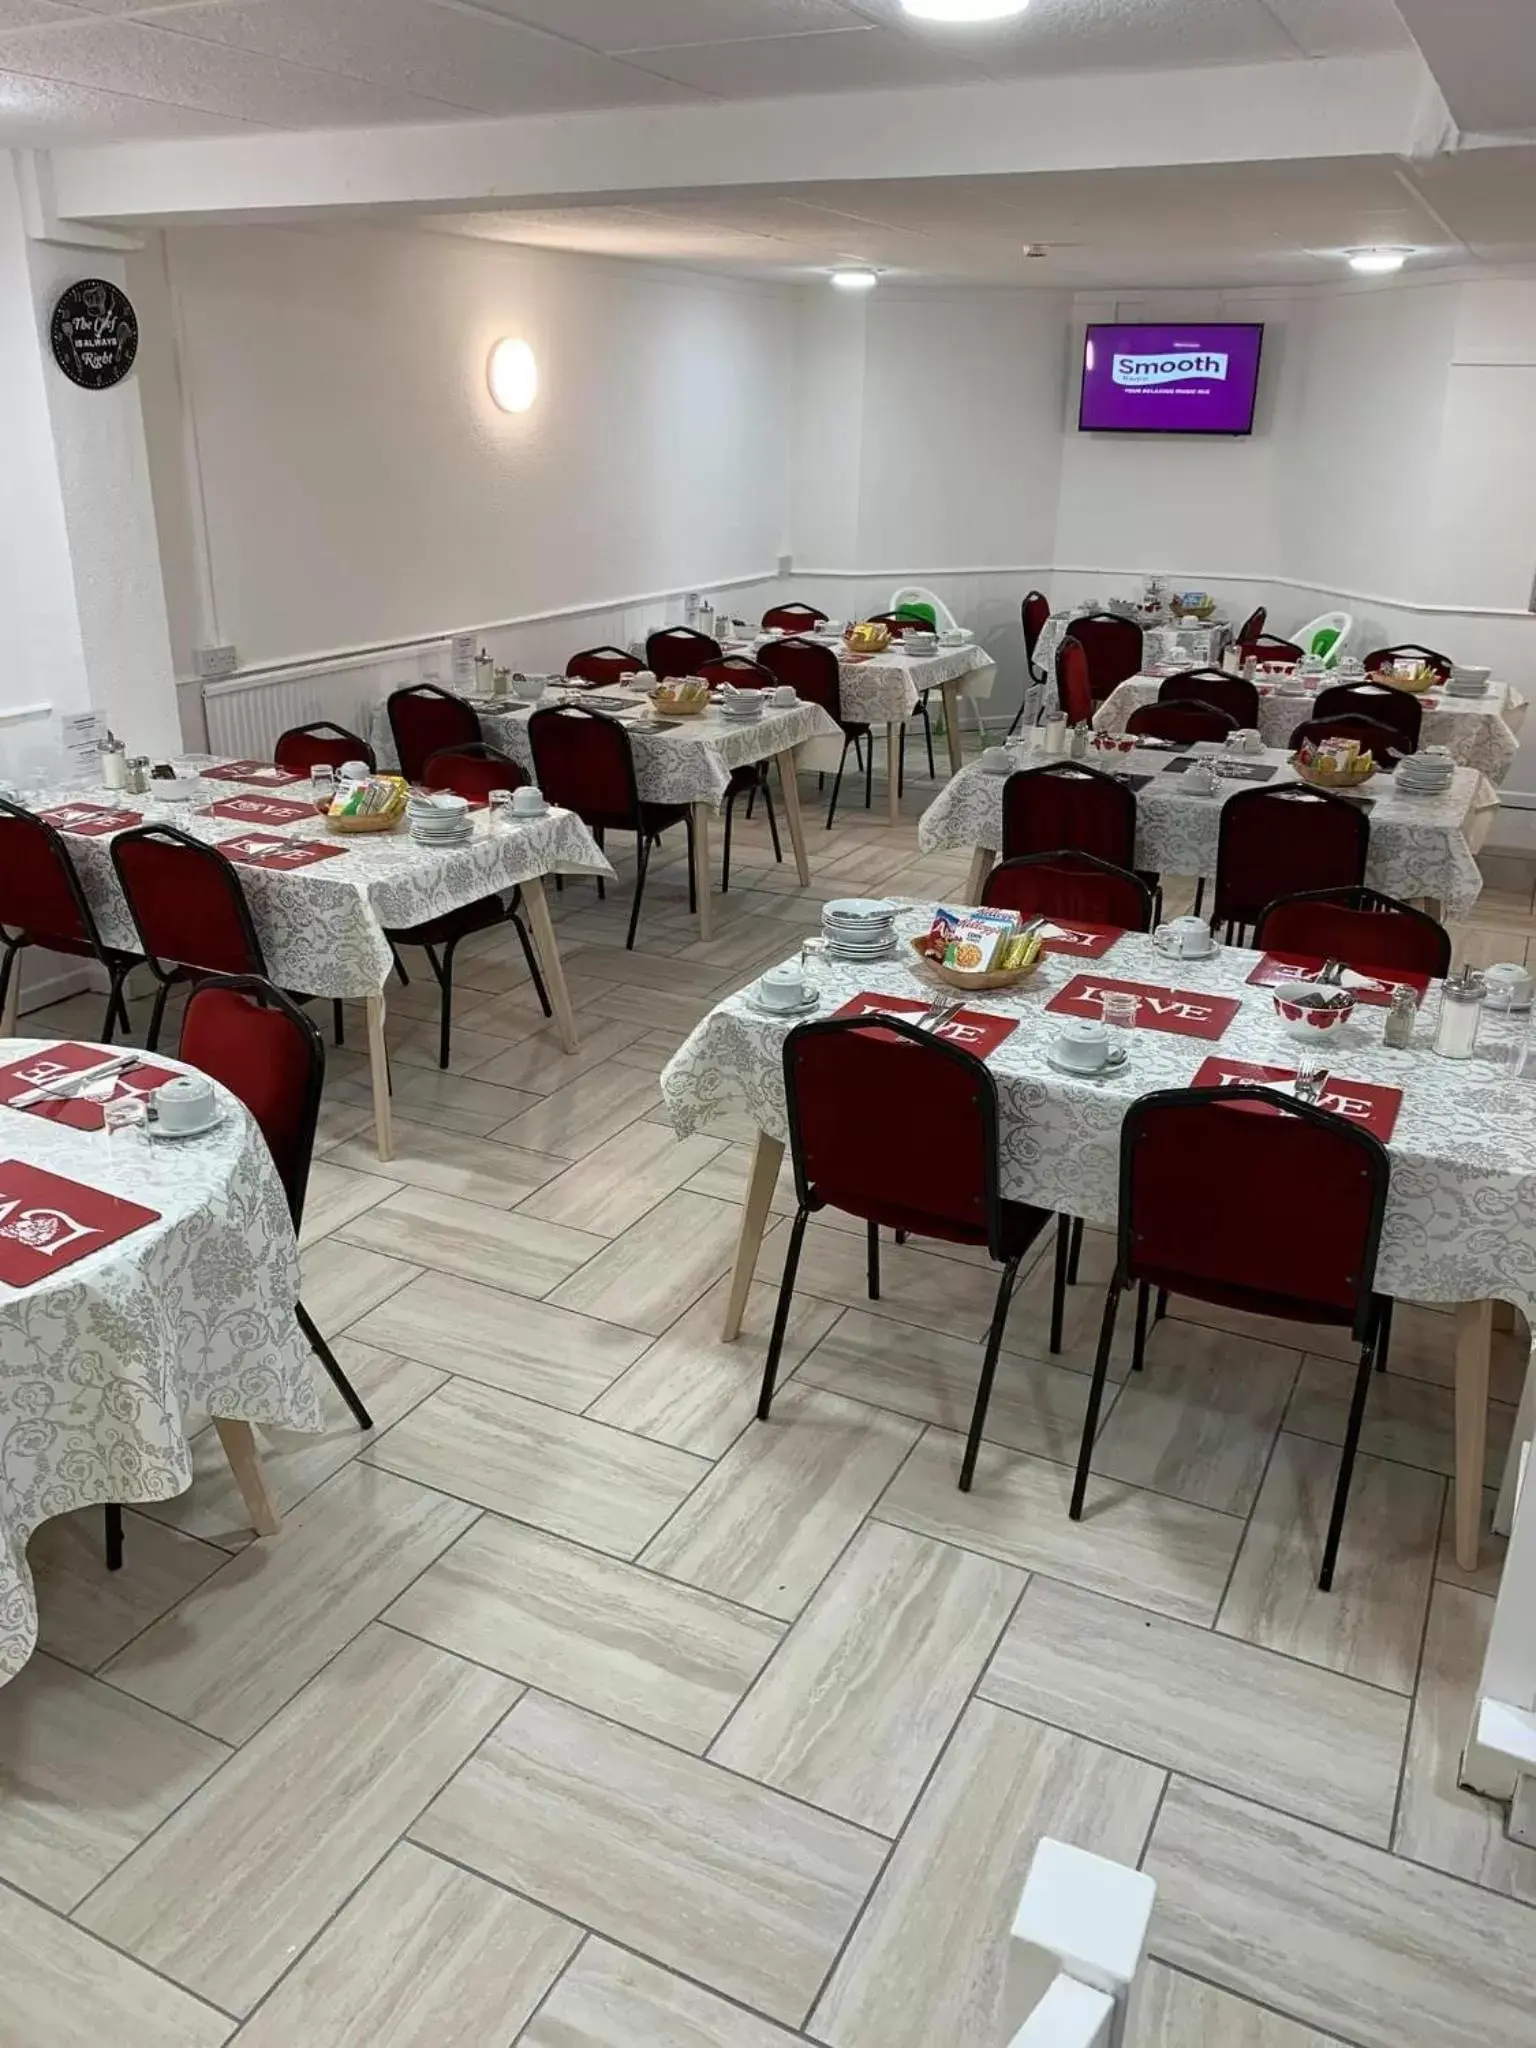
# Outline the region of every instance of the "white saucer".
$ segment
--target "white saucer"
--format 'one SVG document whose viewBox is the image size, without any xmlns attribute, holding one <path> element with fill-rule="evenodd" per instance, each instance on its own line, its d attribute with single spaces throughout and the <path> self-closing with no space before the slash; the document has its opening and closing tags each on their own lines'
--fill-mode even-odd
<svg viewBox="0 0 1536 2048">
<path fill-rule="evenodd" d="M 536 808 L 527 808 L 519 809 L 511 805 L 499 807 L 494 815 L 511 821 L 530 822 L 540 819 L 550 814 L 552 808 L 547 802 L 543 802 Z"/>
<path fill-rule="evenodd" d="M 1122 1071 L 1129 1063 L 1129 1053 L 1124 1053 L 1117 1059 L 1111 1056 L 1100 1066 L 1091 1070 L 1081 1069 L 1059 1060 L 1048 1047 L 1045 1054 L 1047 1062 L 1055 1071 L 1079 1080 L 1097 1080 Z"/>
<path fill-rule="evenodd" d="M 870 948 L 846 949 L 829 940 L 827 944 L 827 957 L 849 964 L 865 964 L 890 958 L 897 948 L 894 939 L 878 947 Z"/>
<path fill-rule="evenodd" d="M 151 1118 L 145 1127 L 150 1137 L 174 1142 L 184 1139 L 200 1137 L 217 1129 L 226 1121 L 226 1111 L 219 1107 L 210 1119 L 195 1128 L 174 1130 L 162 1127 L 157 1118 Z"/>
<path fill-rule="evenodd" d="M 800 1003 L 792 1006 L 772 1006 L 760 1001 L 752 989 L 743 993 L 746 1004 L 754 1013 L 766 1018 L 781 1019 L 795 1018 L 808 1014 L 820 1006 L 821 996 L 815 991 Z"/>
</svg>

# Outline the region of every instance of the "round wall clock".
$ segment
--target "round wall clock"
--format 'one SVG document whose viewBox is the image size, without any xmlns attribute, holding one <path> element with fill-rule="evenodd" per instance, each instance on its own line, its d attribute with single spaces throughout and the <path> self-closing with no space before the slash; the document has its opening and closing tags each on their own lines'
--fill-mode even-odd
<svg viewBox="0 0 1536 2048">
<path fill-rule="evenodd" d="M 50 324 L 50 337 L 54 358 L 65 375 L 76 384 L 93 391 L 112 387 L 128 375 L 136 358 L 139 336 L 137 318 L 130 300 L 116 285 L 102 279 L 86 279 L 69 286 L 55 303 Z"/>
</svg>

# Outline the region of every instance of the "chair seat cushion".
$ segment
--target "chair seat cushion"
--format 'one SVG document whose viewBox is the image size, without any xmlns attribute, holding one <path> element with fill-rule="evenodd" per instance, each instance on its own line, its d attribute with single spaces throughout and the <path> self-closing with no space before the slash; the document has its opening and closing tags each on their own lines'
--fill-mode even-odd
<svg viewBox="0 0 1536 2048">
<path fill-rule="evenodd" d="M 892 1203 L 871 1203 L 862 1193 L 841 1195 L 830 1183 L 819 1183 L 811 1189 L 812 1208 L 831 1207 L 881 1226 L 934 1240 L 987 1247 L 987 1234 L 984 1226 L 970 1233 L 950 1219 Z M 1005 1259 L 1020 1256 L 1050 1224 L 1052 1214 L 1029 1205 L 1005 1200 L 1002 1204 L 1002 1249 Z"/>
<path fill-rule="evenodd" d="M 1236 1285 L 1216 1285 L 1202 1278 L 1196 1281 L 1181 1273 L 1137 1269 L 1135 1277 L 1174 1296 L 1281 1320 L 1349 1328 L 1353 1321 L 1352 1315 L 1330 1303 L 1312 1302 L 1298 1296 Z"/>
<path fill-rule="evenodd" d="M 410 928 L 386 931 L 386 936 L 391 942 L 427 946 L 446 944 L 500 924 L 510 914 L 502 897 L 491 895 L 458 907 Z"/>
</svg>

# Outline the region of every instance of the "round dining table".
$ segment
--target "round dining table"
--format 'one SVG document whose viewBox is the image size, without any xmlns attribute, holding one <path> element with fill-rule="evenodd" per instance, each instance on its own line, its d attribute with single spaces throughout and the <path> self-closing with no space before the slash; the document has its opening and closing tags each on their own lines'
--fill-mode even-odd
<svg viewBox="0 0 1536 2048">
<path fill-rule="evenodd" d="M 284 1192 L 262 1134 L 241 1103 L 217 1087 L 218 1121 L 201 1135 L 165 1139 L 137 1130 L 79 1129 L 53 1119 L 62 1113 L 0 1106 L 0 1275 L 0 1340 L 0 1684 L 20 1670 L 36 1643 L 38 1610 L 25 1550 L 31 1533 L 47 1519 L 98 1504 L 161 1501 L 188 1489 L 193 1477 L 190 1436 L 212 1417 L 258 1534 L 277 1526 L 251 1429 L 253 1423 L 319 1430 L 323 1378 L 294 1317 L 299 1281 L 297 1245 Z M 0 1039 L 0 1068 L 48 1055 L 57 1040 Z M 126 1233 L 76 1256 L 86 1232 L 107 1237 L 125 1220 L 103 1197 L 138 1205 Z M 185 1072 L 178 1062 L 156 1053 L 154 1067 Z M 59 1269 L 33 1274 L 50 1254 L 60 1258 Z"/>
</svg>

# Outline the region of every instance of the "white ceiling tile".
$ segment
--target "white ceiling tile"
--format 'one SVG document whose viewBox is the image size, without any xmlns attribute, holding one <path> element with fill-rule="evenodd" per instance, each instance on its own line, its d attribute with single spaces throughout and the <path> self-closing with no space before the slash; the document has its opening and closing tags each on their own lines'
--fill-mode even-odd
<svg viewBox="0 0 1536 2048">
<path fill-rule="evenodd" d="M 687 99 L 689 90 L 504 18 L 422 0 L 276 0 L 207 0 L 160 19 L 182 34 L 362 80 L 395 92 L 412 93 L 488 114 L 543 113 Z"/>
<path fill-rule="evenodd" d="M 1459 127 L 1471 133 L 1506 135 L 1536 134 L 1536 37 L 1531 0 L 1400 0 L 1402 13 L 1425 58 Z"/>
<path fill-rule="evenodd" d="M 898 35 L 874 27 L 861 29 L 630 52 L 631 62 L 720 98 L 740 100 L 981 80 L 982 75 L 967 58 L 948 52 L 933 53 Z"/>
<path fill-rule="evenodd" d="M 860 26 L 859 17 L 841 0 L 472 0 L 474 4 L 608 53 L 810 32 Z"/>
<path fill-rule="evenodd" d="M 75 142 L 83 134 L 103 142 L 170 139 L 258 131 L 249 123 L 168 106 L 162 103 L 0 71 L 0 147 L 46 147 Z"/>
<path fill-rule="evenodd" d="M 1304 53 L 1314 58 L 1345 54 L 1379 54 L 1413 49 L 1414 44 L 1395 0 L 1265 0 L 1268 7 Z"/>
<path fill-rule="evenodd" d="M 29 27 L 74 18 L 74 10 L 66 5 L 57 4 L 57 0 L 0 0 L 0 30 Z"/>
<path fill-rule="evenodd" d="M 913 20 L 896 0 L 852 0 L 858 11 L 874 21 L 892 25 L 910 40 L 932 51 L 958 52 L 992 77 L 1135 69 L 1155 70 L 1297 58 L 1297 46 L 1262 0 L 1034 0 L 1025 14 L 1001 23 L 945 27 Z"/>
</svg>

